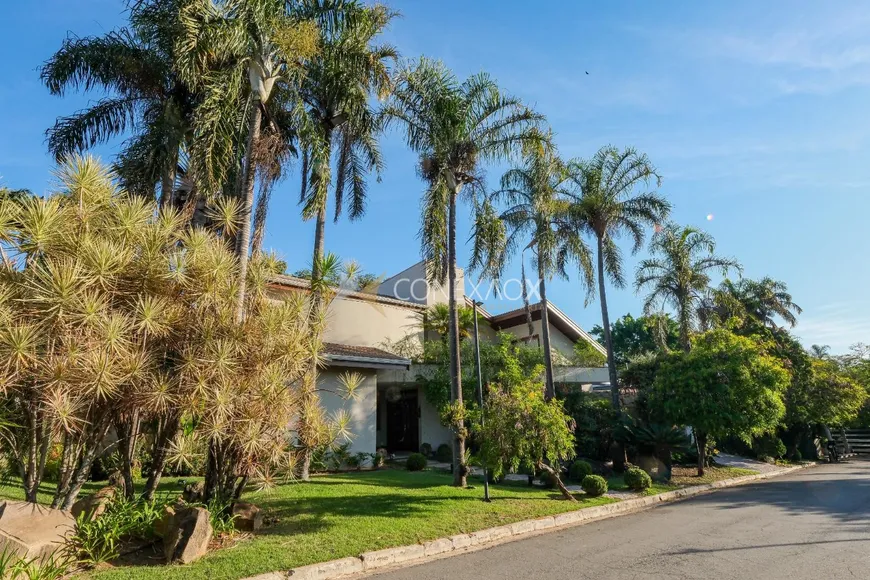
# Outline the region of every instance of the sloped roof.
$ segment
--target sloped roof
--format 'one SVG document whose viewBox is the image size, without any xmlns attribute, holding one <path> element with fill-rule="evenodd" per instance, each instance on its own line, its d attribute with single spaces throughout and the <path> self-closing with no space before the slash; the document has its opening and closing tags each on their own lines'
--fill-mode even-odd
<svg viewBox="0 0 870 580">
<path fill-rule="evenodd" d="M 404 358 L 379 348 L 374 347 L 350 345 L 333 343 L 324 343 L 323 353 L 326 360 L 335 363 L 343 363 L 347 365 L 351 363 L 360 363 L 371 366 L 390 366 L 409 367 L 412 362 L 408 359 Z"/>
<path fill-rule="evenodd" d="M 548 300 L 548 318 L 550 323 L 570 339 L 576 342 L 581 339 L 585 340 L 602 354 L 606 355 L 606 350 L 598 341 L 579 326 L 569 317 Z M 499 330 L 524 324 L 526 320 L 526 311 L 524 307 L 493 316 L 489 320 L 490 324 L 495 330 Z M 542 307 L 541 301 L 529 306 L 533 320 L 540 320 Z"/>
<path fill-rule="evenodd" d="M 342 297 L 347 297 L 361 300 L 393 305 L 421 311 L 427 308 L 423 305 L 391 297 L 373 293 L 355 291 L 347 289 L 337 289 L 339 293 Z M 271 275 L 269 286 L 277 287 L 303 289 L 306 290 L 310 288 L 310 280 L 286 275 Z"/>
</svg>

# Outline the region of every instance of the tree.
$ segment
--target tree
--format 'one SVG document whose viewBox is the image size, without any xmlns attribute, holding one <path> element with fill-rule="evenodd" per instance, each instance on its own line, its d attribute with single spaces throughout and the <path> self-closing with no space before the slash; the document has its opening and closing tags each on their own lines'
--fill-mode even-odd
<svg viewBox="0 0 870 580">
<path fill-rule="evenodd" d="M 635 319 L 631 314 L 626 314 L 612 323 L 610 333 L 616 362 L 619 367 L 623 367 L 629 363 L 631 359 L 649 353 L 678 348 L 679 338 L 677 323 L 668 314 L 643 315 Z M 603 327 L 596 325 L 589 331 L 601 344 L 605 344 Z"/>
<path fill-rule="evenodd" d="M 736 282 L 726 279 L 713 293 L 712 313 L 722 324 L 732 317 L 750 318 L 758 324 L 777 331 L 776 317 L 780 318 L 792 329 L 797 323 L 796 315 L 801 313 L 802 309 L 794 303 L 785 283 L 766 277 L 759 280 L 741 279 Z"/>
<path fill-rule="evenodd" d="M 679 329 L 680 345 L 687 353 L 691 348 L 690 336 L 693 324 L 697 317 L 697 306 L 710 285 L 710 271 L 719 270 L 725 276 L 730 269 L 743 270 L 737 261 L 715 255 L 715 241 L 710 234 L 691 227 L 682 227 L 674 223 L 669 223 L 653 236 L 650 248 L 652 257 L 641 261 L 637 269 L 636 286 L 637 291 L 649 287 L 650 291 L 644 303 L 645 313 L 649 314 L 660 310 L 667 304 L 675 310 Z"/>
<path fill-rule="evenodd" d="M 812 344 L 809 350 L 811 356 L 818 359 L 822 360 L 827 359 L 831 357 L 830 351 L 831 349 L 829 345 L 824 345 Z"/>
<path fill-rule="evenodd" d="M 264 112 L 271 99 L 279 101 L 297 123 L 296 132 L 304 132 L 307 128 L 298 95 L 299 80 L 304 74 L 306 62 L 317 53 L 317 30 L 314 22 L 297 18 L 288 13 L 285 3 L 278 0 L 232 0 L 218 4 L 207 1 L 192 0 L 181 11 L 181 30 L 176 42 L 176 68 L 183 80 L 204 95 L 194 113 L 194 138 L 198 144 L 192 159 L 195 176 L 210 193 L 226 187 L 231 170 L 237 159 L 242 159 L 235 195 L 239 198 L 240 224 L 236 239 L 236 251 L 239 262 L 239 289 L 235 316 L 239 321 L 243 318 L 251 237 L 256 163 L 261 147 L 261 128 Z M 237 138 L 240 123 L 244 126 L 245 143 L 243 156 L 237 153 L 241 148 Z M 239 111 L 247 108 L 247 122 L 240 119 Z"/>
<path fill-rule="evenodd" d="M 450 318 L 450 309 L 448 305 L 444 303 L 436 303 L 424 312 L 419 314 L 422 324 L 424 330 L 433 332 L 439 335 L 440 339 L 446 342 L 449 338 Z M 472 336 L 474 325 L 474 311 L 473 307 L 463 306 L 458 309 L 460 340 L 468 339 Z M 487 324 L 478 313 L 478 318 L 479 324 Z"/>
<path fill-rule="evenodd" d="M 404 131 L 408 146 L 420 156 L 420 172 L 428 187 L 424 197 L 420 234 L 423 256 L 427 263 L 429 280 L 448 284 L 448 301 L 451 311 L 450 338 L 452 395 L 455 403 L 462 405 L 457 289 L 456 228 L 456 198 L 465 190 L 467 195 L 481 197 L 483 189 L 482 163 L 501 160 L 510 156 L 522 147 L 539 143 L 542 135 L 538 127 L 544 118 L 522 104 L 518 99 L 502 92 L 494 81 L 483 72 L 461 82 L 440 62 L 422 58 L 398 74 L 391 98 L 383 112 L 386 122 L 398 122 Z M 464 426 L 456 424 L 454 428 L 454 485 L 465 486 L 466 480 Z"/>
<path fill-rule="evenodd" d="M 480 458 L 491 471 L 494 477 L 498 478 L 508 469 L 516 472 L 520 467 L 546 472 L 556 483 L 565 498 L 570 501 L 577 501 L 561 481 L 557 465 L 575 456 L 571 417 L 565 413 L 562 402 L 555 398 L 548 400 L 543 396 L 542 386 L 534 380 L 528 379 L 508 388 L 498 384 L 490 385 L 485 403 L 485 425 L 475 421 L 477 432 L 480 436 Z"/>
<path fill-rule="evenodd" d="M 117 172 L 127 191 L 153 198 L 155 185 L 160 184 L 160 204 L 171 202 L 175 187 L 180 148 L 190 145 L 192 114 L 196 96 L 174 71 L 174 37 L 178 30 L 178 1 L 149 1 L 130 3 L 130 26 L 100 36 L 86 37 L 67 36 L 60 49 L 41 67 L 41 78 L 52 94 L 62 96 L 70 89 L 89 91 L 99 88 L 107 94 L 90 107 L 58 120 L 47 132 L 49 150 L 58 160 L 130 132 L 116 161 Z"/>
<path fill-rule="evenodd" d="M 366 173 L 372 170 L 381 172 L 383 164 L 377 141 L 380 124 L 371 106 L 372 98 L 385 99 L 391 89 L 390 67 L 398 58 L 398 51 L 389 44 L 373 44 L 398 14 L 382 5 L 364 6 L 353 1 L 329 0 L 308 0 L 302 3 L 300 13 L 318 24 L 320 35 L 318 53 L 309 63 L 299 90 L 314 128 L 320 133 L 318 141 L 323 146 L 320 151 L 303 142 L 302 187 L 303 216 L 316 219 L 313 264 L 317 264 L 323 258 L 328 194 L 332 179 L 332 153 L 335 148 L 338 153 L 335 163 L 334 218 L 337 223 L 344 207 L 345 187 L 349 188 L 350 198 L 347 208 L 350 219 L 355 220 L 364 214 L 367 194 Z M 320 274 L 315 266 L 313 273 L 315 278 Z"/>
<path fill-rule="evenodd" d="M 716 329 L 698 336 L 692 351 L 671 353 L 661 364 L 649 396 L 648 402 L 652 415 L 672 424 L 692 426 L 698 450 L 698 476 L 704 475 L 705 453 L 708 437 L 721 438 L 735 436 L 748 442 L 754 436 L 773 432 L 785 414 L 784 396 L 789 384 L 789 375 L 777 359 L 766 352 L 762 345 L 750 338 L 738 336 L 725 329 Z"/>
<path fill-rule="evenodd" d="M 580 340 L 573 345 L 573 355 L 571 361 L 573 365 L 584 367 L 600 367 L 606 365 L 607 357 L 585 340 Z"/>
<path fill-rule="evenodd" d="M 663 222 L 670 212 L 670 203 L 654 191 L 637 192 L 652 182 L 659 186 L 661 179 L 647 157 L 630 147 L 620 151 L 611 145 L 600 149 L 591 160 L 569 162 L 571 178 L 576 188 L 573 194 L 572 220 L 578 235 L 591 235 L 596 240 L 598 289 L 611 386 L 611 400 L 615 410 L 620 406 L 617 370 L 610 325 L 605 286 L 607 279 L 618 288 L 624 287 L 625 283 L 622 267 L 622 254 L 616 239 L 627 233 L 633 240 L 632 253 L 639 251 L 645 240 L 644 228 Z"/>
<path fill-rule="evenodd" d="M 849 424 L 858 414 L 868 397 L 866 389 L 843 373 L 833 361 L 813 360 L 811 364 L 812 373 L 805 380 L 796 382 L 789 388 L 786 398 L 786 425 L 810 425 L 819 424 L 831 426 L 844 426 Z"/>
<path fill-rule="evenodd" d="M 568 203 L 563 191 L 569 176 L 564 164 L 550 147 L 531 148 L 521 166 L 510 169 L 502 176 L 500 189 L 477 208 L 473 237 L 474 247 L 470 270 L 481 269 L 484 275 L 498 281 L 511 257 L 520 246 L 533 250 L 533 262 L 537 271 L 542 318 L 541 327 L 545 366 L 545 396 L 551 400 L 555 395 L 546 281 L 556 275 L 567 278 L 566 265 L 569 260 L 577 261 L 585 285 L 592 290 L 593 271 L 589 248 L 581 238 L 573 234 L 568 217 Z M 506 203 L 509 207 L 496 217 L 499 223 L 494 223 L 494 214 L 489 205 L 493 203 Z M 523 285 L 526 283 L 523 267 Z"/>
</svg>

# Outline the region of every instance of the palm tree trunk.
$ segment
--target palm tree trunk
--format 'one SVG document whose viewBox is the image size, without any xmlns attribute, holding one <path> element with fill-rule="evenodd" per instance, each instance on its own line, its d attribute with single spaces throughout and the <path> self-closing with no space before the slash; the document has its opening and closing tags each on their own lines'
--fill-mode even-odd
<svg viewBox="0 0 870 580">
<path fill-rule="evenodd" d="M 449 345 L 451 388 L 451 402 L 458 408 L 463 405 L 463 397 L 461 379 L 461 364 L 460 359 L 461 353 L 458 320 L 458 306 L 456 292 L 457 288 L 456 226 L 456 203 L 459 187 L 450 193 L 449 205 L 448 226 L 448 271 L 449 333 Z M 467 485 L 465 461 L 465 424 L 457 424 L 452 427 L 455 435 L 453 449 L 453 464 L 454 486 L 463 487 Z"/>
<path fill-rule="evenodd" d="M 96 421 L 84 446 L 80 464 L 70 481 L 70 486 L 63 501 L 60 506 L 61 510 L 68 511 L 72 508 L 83 485 L 88 478 L 94 461 L 102 450 L 101 444 L 108 432 L 110 425 L 110 421 L 104 416 L 108 414 L 103 412 L 103 417 Z"/>
<path fill-rule="evenodd" d="M 699 477 L 704 476 L 705 472 L 706 456 L 706 452 L 707 434 L 695 429 L 695 436 L 698 454 L 697 473 Z"/>
<path fill-rule="evenodd" d="M 606 295 L 604 264 L 604 242 L 603 237 L 599 236 L 597 240 L 598 244 L 597 264 L 599 293 L 602 316 L 602 322 L 608 361 L 609 378 L 611 386 L 611 403 L 614 410 L 619 411 L 620 405 L 619 388 L 612 339 Z"/>
<path fill-rule="evenodd" d="M 139 410 L 135 409 L 133 412 L 125 416 L 119 416 L 116 420 L 116 429 L 119 440 L 119 450 L 121 458 L 121 470 L 125 485 L 125 494 L 126 498 L 132 500 L 135 496 L 133 473 L 133 467 L 135 460 L 135 449 L 139 434 L 140 419 Z"/>
<path fill-rule="evenodd" d="M 312 280 L 318 280 L 323 275 L 322 268 L 322 261 L 325 251 L 325 226 L 327 210 L 327 196 L 325 196 L 318 210 L 316 221 L 312 265 Z M 324 140 L 325 152 L 324 156 L 328 164 L 331 157 L 331 138 L 332 130 L 328 126 L 324 130 Z M 329 187 L 330 183 L 323 184 L 322 179 L 323 171 L 317 183 L 317 187 L 327 192 Z M 319 303 L 320 295 L 315 296 L 316 304 Z"/>
<path fill-rule="evenodd" d="M 170 207 L 174 207 L 174 200 L 176 175 L 178 160 L 178 145 L 172 142 L 170 144 L 170 157 L 167 161 L 167 165 L 164 169 L 161 181 L 161 193 L 159 201 L 159 207 L 162 208 L 168 203 Z"/>
<path fill-rule="evenodd" d="M 688 353 L 691 351 L 690 328 L 690 318 L 688 302 L 685 298 L 680 300 L 679 326 L 680 344 L 684 352 Z"/>
<path fill-rule="evenodd" d="M 257 255 L 261 252 L 264 235 L 269 203 L 271 195 L 271 188 L 262 189 L 258 199 L 254 219 L 251 255 Z"/>
<path fill-rule="evenodd" d="M 260 101 L 254 99 L 249 120 L 249 128 L 246 149 L 246 158 L 244 168 L 244 176 L 242 196 L 243 205 L 241 218 L 242 222 L 239 234 L 238 252 L 239 268 L 239 285 L 236 308 L 236 320 L 240 322 L 244 316 L 244 308 L 246 289 L 246 281 L 249 258 L 249 250 L 251 235 L 251 217 L 254 200 L 254 151 L 258 143 L 262 114 Z"/>
<path fill-rule="evenodd" d="M 541 319 L 541 331 L 543 343 L 545 370 L 545 400 L 549 401 L 555 398 L 555 391 L 551 348 L 549 327 L 548 306 L 543 268 L 539 257 L 538 261 L 539 287 L 542 314 Z"/>
<path fill-rule="evenodd" d="M 163 425 L 158 428 L 152 450 L 152 459 L 150 471 L 142 496 L 145 501 L 152 501 L 159 485 L 166 462 L 170 443 L 178 430 L 180 423 L 180 415 L 176 414 L 169 415 L 162 421 Z"/>
</svg>

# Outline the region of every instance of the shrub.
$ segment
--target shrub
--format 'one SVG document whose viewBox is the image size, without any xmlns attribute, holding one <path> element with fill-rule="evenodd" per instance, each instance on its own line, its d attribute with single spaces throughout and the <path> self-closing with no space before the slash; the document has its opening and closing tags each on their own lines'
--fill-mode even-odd
<svg viewBox="0 0 870 580">
<path fill-rule="evenodd" d="M 601 496 L 607 492 L 608 488 L 606 480 L 602 477 L 597 475 L 587 475 L 582 481 L 581 486 L 586 494 L 593 497 Z"/>
<path fill-rule="evenodd" d="M 427 457 L 431 457 L 433 450 L 432 445 L 428 443 L 423 443 L 420 448 L 420 453 Z"/>
<path fill-rule="evenodd" d="M 372 463 L 372 468 L 379 468 L 383 466 L 385 462 L 386 454 L 382 454 L 379 449 L 378 452 L 370 455 Z"/>
<path fill-rule="evenodd" d="M 572 481 L 582 482 L 585 477 L 594 473 L 592 467 L 587 461 L 577 460 L 571 466 L 569 472 L 569 476 Z"/>
<path fill-rule="evenodd" d="M 406 468 L 410 471 L 422 471 L 426 467 L 427 463 L 427 458 L 423 455 L 419 453 L 413 453 L 406 459 Z"/>
<path fill-rule="evenodd" d="M 649 488 L 652 484 L 652 480 L 649 474 L 645 471 L 637 467 L 632 467 L 627 469 L 623 476 L 624 482 L 629 489 L 636 491 L 642 491 Z"/>
<path fill-rule="evenodd" d="M 775 460 L 783 457 L 786 453 L 786 447 L 782 440 L 777 436 L 768 434 L 757 438 L 753 441 L 753 450 L 759 459 L 763 460 L 770 459 Z"/>
<path fill-rule="evenodd" d="M 799 449 L 795 448 L 792 452 L 789 457 L 790 460 L 794 462 L 798 462 L 802 461 L 802 454 Z"/>
<path fill-rule="evenodd" d="M 437 449 L 436 453 L 436 457 L 437 461 L 444 463 L 452 463 L 453 455 L 451 446 L 445 443 L 441 443 Z"/>
</svg>

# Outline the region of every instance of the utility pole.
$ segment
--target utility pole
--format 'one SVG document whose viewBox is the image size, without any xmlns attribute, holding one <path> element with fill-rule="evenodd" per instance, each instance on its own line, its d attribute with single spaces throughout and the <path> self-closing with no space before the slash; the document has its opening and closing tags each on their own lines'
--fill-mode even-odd
<svg viewBox="0 0 870 580">
<path fill-rule="evenodd" d="M 483 303 L 473 300 L 474 331 L 475 353 L 477 372 L 477 393 L 480 410 L 480 417 L 481 427 L 484 427 L 484 402 L 482 376 L 479 343 L 478 316 L 478 306 Z M 490 502 L 488 475 L 487 465 L 483 464 L 484 490 L 484 501 Z"/>
</svg>

